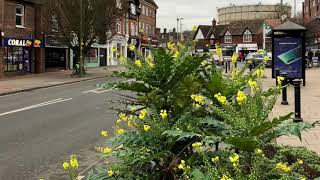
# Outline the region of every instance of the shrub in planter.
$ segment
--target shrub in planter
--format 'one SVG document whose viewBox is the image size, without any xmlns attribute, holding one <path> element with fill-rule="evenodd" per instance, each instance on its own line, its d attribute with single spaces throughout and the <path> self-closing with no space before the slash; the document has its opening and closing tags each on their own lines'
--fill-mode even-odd
<svg viewBox="0 0 320 180">
<path fill-rule="evenodd" d="M 221 69 L 210 62 L 210 55 L 192 56 L 189 46 L 170 44 L 165 48 L 154 49 L 151 55 L 145 58 L 138 53 L 133 46 L 129 48 L 136 53 L 137 60 L 121 58 L 122 63 L 129 69 L 125 72 L 116 73 L 116 76 L 126 79 L 125 81 L 104 85 L 107 88 L 115 88 L 134 92 L 135 96 L 126 96 L 125 100 L 120 102 L 127 104 L 127 108 L 119 111 L 119 118 L 115 123 L 114 128 L 115 136 L 107 140 L 113 147 L 102 147 L 98 150 L 103 152 L 105 156 L 113 156 L 117 162 L 109 166 L 102 166 L 90 173 L 88 179 L 223 179 L 301 179 L 313 177 L 318 173 L 308 174 L 305 163 L 310 161 L 297 154 L 291 154 L 295 158 L 288 159 L 287 147 L 278 146 L 273 149 L 275 153 L 271 155 L 267 148 L 270 148 L 272 139 L 285 135 L 295 135 L 301 139 L 301 131 L 309 129 L 314 126 L 307 123 L 292 123 L 292 113 L 285 116 L 270 119 L 269 115 L 275 103 L 281 87 L 274 87 L 266 91 L 262 89 L 260 78 L 264 75 L 264 68 L 262 64 L 254 72 L 246 72 L 246 66 L 241 69 L 235 69 L 229 74 L 224 74 Z M 316 155 L 305 150 L 310 157 L 320 158 Z M 106 136 L 106 132 L 101 133 Z"/>
</svg>

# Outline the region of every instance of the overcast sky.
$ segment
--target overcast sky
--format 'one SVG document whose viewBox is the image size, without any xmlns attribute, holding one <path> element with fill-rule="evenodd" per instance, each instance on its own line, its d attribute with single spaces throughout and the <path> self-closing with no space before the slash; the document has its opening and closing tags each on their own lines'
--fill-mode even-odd
<svg viewBox="0 0 320 180">
<path fill-rule="evenodd" d="M 210 24 L 213 18 L 217 18 L 217 8 L 219 8 L 230 5 L 230 3 L 237 2 L 237 5 L 250 4 L 258 4 L 260 1 L 263 4 L 273 4 L 280 3 L 280 0 L 155 0 L 159 7 L 158 11 L 157 20 L 157 27 L 171 29 L 175 27 L 177 23 L 176 21 L 177 17 L 184 17 L 183 24 L 183 29 L 191 29 L 193 25 L 206 24 Z M 301 10 L 303 0 L 297 0 L 297 9 Z M 294 0 L 284 0 L 285 3 L 289 3 L 293 5 Z"/>
</svg>

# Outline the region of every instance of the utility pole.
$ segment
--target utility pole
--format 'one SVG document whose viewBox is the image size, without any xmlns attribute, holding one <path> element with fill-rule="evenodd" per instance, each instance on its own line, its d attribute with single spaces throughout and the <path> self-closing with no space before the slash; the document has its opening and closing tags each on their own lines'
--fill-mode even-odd
<svg viewBox="0 0 320 180">
<path fill-rule="evenodd" d="M 294 18 L 298 17 L 297 16 L 297 2 L 298 1 L 294 0 Z"/>
<path fill-rule="evenodd" d="M 83 50 L 83 44 L 84 46 L 83 39 L 83 0 L 80 0 L 80 64 L 79 69 L 80 71 L 79 72 L 81 77 L 84 73 L 84 65 Z"/>
<path fill-rule="evenodd" d="M 176 31 L 177 35 L 177 43 L 179 40 L 179 24 L 180 18 L 177 18 L 177 27 Z"/>
<path fill-rule="evenodd" d="M 182 20 L 185 18 L 180 18 L 180 41 L 184 40 L 183 39 L 182 30 Z"/>
</svg>

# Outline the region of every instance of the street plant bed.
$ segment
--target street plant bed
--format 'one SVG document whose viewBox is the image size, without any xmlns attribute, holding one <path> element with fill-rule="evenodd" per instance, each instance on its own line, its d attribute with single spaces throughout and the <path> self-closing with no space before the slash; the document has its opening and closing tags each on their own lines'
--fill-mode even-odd
<svg viewBox="0 0 320 180">
<path fill-rule="evenodd" d="M 293 123 L 293 113 L 280 117 L 269 117 L 279 95 L 283 78 L 278 78 L 278 86 L 263 91 L 261 78 L 265 75 L 263 63 L 251 72 L 246 71 L 248 64 L 240 69 L 235 69 L 228 74 L 208 61 L 211 57 L 208 53 L 200 56 L 193 56 L 190 51 L 194 42 L 187 45 L 169 43 L 167 49 L 161 48 L 152 50 L 152 54 L 145 58 L 131 45 L 130 50 L 134 52 L 137 58 L 133 60 L 121 57 L 121 62 L 129 71 L 116 73 L 114 75 L 128 80 L 117 83 L 105 84 L 105 88 L 115 88 L 135 92 L 136 96 L 125 95 L 120 102 L 126 105 L 126 109 L 121 109 L 113 127 L 115 136 L 111 136 L 107 131 L 102 131 L 101 134 L 111 146 L 98 147 L 97 151 L 101 152 L 103 157 L 113 156 L 117 161 L 111 165 L 103 165 L 90 172 L 87 178 L 91 180 L 108 179 L 157 179 L 161 180 L 190 179 L 216 179 L 227 180 L 234 179 L 238 180 L 289 179 L 314 179 L 320 176 L 320 156 L 304 148 L 300 148 L 276 145 L 272 143 L 275 138 L 288 135 L 293 135 L 301 139 L 301 132 L 313 128 L 315 124 Z M 64 168 L 71 173 L 69 178 L 74 179 L 77 175 L 77 168 L 76 157 L 72 155 L 71 162 L 64 162 Z M 248 88 L 250 89 L 249 94 L 243 91 Z M 237 57 L 233 56 L 232 61 L 236 61 Z"/>
</svg>

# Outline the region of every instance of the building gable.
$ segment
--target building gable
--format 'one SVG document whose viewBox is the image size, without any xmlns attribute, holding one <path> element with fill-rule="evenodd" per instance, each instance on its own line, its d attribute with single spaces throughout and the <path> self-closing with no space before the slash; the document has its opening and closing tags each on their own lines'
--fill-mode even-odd
<svg viewBox="0 0 320 180">
<path fill-rule="evenodd" d="M 199 28 L 196 34 L 195 39 L 198 40 L 200 39 L 204 39 L 204 36 L 200 28 Z"/>
</svg>

